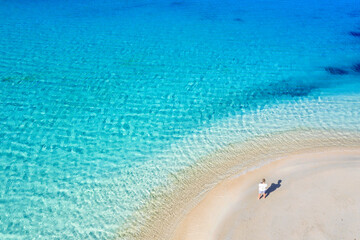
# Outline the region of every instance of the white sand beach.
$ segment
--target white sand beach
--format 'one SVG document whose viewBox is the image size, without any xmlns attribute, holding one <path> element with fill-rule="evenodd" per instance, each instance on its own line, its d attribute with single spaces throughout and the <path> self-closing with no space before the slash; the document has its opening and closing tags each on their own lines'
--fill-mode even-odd
<svg viewBox="0 0 360 240">
<path fill-rule="evenodd" d="M 222 182 L 205 194 L 201 201 L 188 211 L 177 224 L 170 238 L 178 240 L 245 239 L 349 239 L 360 239 L 360 148 L 334 148 L 324 151 L 295 153 L 240 176 L 233 177 Z M 266 199 L 257 200 L 258 184 L 265 177 L 270 188 Z"/>
<path fill-rule="evenodd" d="M 300 129 L 292 131 L 258 137 L 242 143 L 232 144 L 200 160 L 198 164 L 187 168 L 173 177 L 173 182 L 164 189 L 155 189 L 152 193 L 151 198 L 135 216 L 124 231 L 119 231 L 118 239 L 210 240 L 215 239 L 294 239 L 360 239 L 360 194 L 358 190 L 360 183 L 360 136 L 359 132 L 335 131 L 324 131 L 308 129 Z M 258 200 L 258 184 L 264 177 L 270 190 L 266 198 Z M 143 215 L 145 220 L 139 221 Z"/>
</svg>

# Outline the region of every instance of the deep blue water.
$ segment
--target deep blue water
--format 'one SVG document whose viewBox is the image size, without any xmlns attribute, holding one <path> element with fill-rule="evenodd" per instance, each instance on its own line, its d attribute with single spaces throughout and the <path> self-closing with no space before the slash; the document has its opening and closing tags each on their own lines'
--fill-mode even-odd
<svg viewBox="0 0 360 240">
<path fill-rule="evenodd" d="M 353 33 L 360 32 L 360 9 L 358 0 L 332 1 L 208 1 L 99 1 L 38 1 L 2 0 L 0 7 L 0 239 L 109 239 L 146 200 L 151 189 L 165 183 L 167 176 L 195 163 L 201 157 L 234 142 L 240 142 L 258 135 L 304 127 L 332 129 L 360 130 L 360 74 L 355 65 L 360 63 L 360 38 Z"/>
</svg>

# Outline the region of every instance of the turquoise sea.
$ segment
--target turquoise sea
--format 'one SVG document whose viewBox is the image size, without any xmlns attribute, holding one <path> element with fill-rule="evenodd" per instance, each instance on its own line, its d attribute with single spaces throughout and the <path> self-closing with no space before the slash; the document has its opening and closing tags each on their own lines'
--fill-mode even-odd
<svg viewBox="0 0 360 240">
<path fill-rule="evenodd" d="M 181 170 L 196 165 L 199 159 L 227 146 L 260 136 L 305 128 L 310 129 L 360 131 L 360 5 L 358 0 L 303 0 L 217 0 L 75 0 L 0 0 L 0 239 L 112 239 L 147 200 L 153 189 L 161 186 L 171 188 L 167 181 Z"/>
</svg>

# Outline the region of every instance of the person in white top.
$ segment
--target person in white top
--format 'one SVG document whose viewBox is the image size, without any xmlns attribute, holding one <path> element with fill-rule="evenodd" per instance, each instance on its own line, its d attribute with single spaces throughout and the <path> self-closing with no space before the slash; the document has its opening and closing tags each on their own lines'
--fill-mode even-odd
<svg viewBox="0 0 360 240">
<path fill-rule="evenodd" d="M 263 179 L 262 180 L 259 184 L 259 192 L 258 199 L 259 199 L 263 196 L 265 199 L 266 197 L 266 192 L 267 186 L 266 181 L 267 180 Z"/>
</svg>

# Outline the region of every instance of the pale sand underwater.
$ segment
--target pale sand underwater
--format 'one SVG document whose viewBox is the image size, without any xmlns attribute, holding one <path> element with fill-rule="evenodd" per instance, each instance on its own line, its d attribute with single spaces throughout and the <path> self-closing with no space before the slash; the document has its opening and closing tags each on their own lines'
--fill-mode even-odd
<svg viewBox="0 0 360 240">
<path fill-rule="evenodd" d="M 348 149 L 344 148 L 317 153 L 295 154 L 278 161 L 269 164 L 239 177 L 227 180 L 218 185 L 206 195 L 204 199 L 185 216 L 178 225 L 175 233 L 170 239 L 195 239 L 199 240 L 224 239 L 360 239 L 360 193 L 357 189 L 360 185 L 360 149 Z M 272 186 L 266 199 L 257 200 L 257 184 L 263 177 L 267 178 L 268 185 Z"/>
<path fill-rule="evenodd" d="M 360 140 L 359 133 L 353 132 L 306 130 L 298 130 L 254 139 L 244 144 L 233 145 L 204 159 L 203 163 L 179 174 L 174 183 L 174 190 L 170 192 L 153 193 L 153 199 L 139 211 L 142 216 L 145 212 L 148 217 L 145 225 L 140 226 L 134 222 L 130 222 L 126 232 L 120 231 L 118 236 L 122 239 L 237 239 L 253 239 L 260 237 L 267 239 L 336 239 L 343 237 L 350 240 L 360 237 L 360 200 L 360 194 L 356 189 L 360 182 Z M 265 177 L 271 191 L 266 199 L 257 200 L 258 183 Z"/>
</svg>

